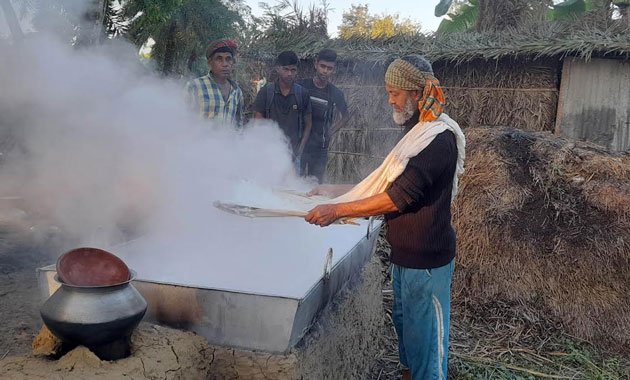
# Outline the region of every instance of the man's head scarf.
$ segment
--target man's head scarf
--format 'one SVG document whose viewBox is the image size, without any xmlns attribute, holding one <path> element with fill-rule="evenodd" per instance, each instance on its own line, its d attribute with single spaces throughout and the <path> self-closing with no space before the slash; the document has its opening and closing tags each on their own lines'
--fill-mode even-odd
<svg viewBox="0 0 630 380">
<path fill-rule="evenodd" d="M 432 72 L 426 71 L 422 71 L 411 63 L 402 59 L 397 59 L 389 65 L 385 75 L 385 81 L 387 85 L 400 89 L 409 91 L 422 90 L 422 96 L 418 104 L 420 115 L 419 121 L 427 122 L 437 120 L 444 110 L 445 100 L 443 92 L 439 82 L 434 76 Z"/>
<path fill-rule="evenodd" d="M 206 58 L 210 58 L 214 54 L 218 52 L 230 52 L 234 57 L 237 47 L 237 43 L 234 39 L 225 38 L 223 39 L 218 39 L 211 42 L 208 47 L 206 51 Z"/>
</svg>

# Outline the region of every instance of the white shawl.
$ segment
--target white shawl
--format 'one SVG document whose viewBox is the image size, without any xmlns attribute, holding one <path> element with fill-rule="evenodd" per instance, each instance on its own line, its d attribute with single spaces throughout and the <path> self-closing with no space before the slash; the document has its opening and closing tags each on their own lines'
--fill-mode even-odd
<svg viewBox="0 0 630 380">
<path fill-rule="evenodd" d="M 417 155 L 429 145 L 437 135 L 447 130 L 452 131 L 455 136 L 458 155 L 453 184 L 451 202 L 455 197 L 458 191 L 458 178 L 464 171 L 465 149 L 465 137 L 459 125 L 447 115 L 442 113 L 436 121 L 428 122 L 419 122 L 400 140 L 378 168 L 348 192 L 326 203 L 339 203 L 360 200 L 383 192 L 388 189 L 392 182 L 402 174 L 407 165 L 409 159 Z"/>
</svg>

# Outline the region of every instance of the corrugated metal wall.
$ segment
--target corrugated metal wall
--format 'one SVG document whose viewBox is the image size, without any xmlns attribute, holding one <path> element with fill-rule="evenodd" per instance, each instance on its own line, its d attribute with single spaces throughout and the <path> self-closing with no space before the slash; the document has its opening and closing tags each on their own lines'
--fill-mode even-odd
<svg viewBox="0 0 630 380">
<path fill-rule="evenodd" d="M 620 60 L 595 58 L 587 62 L 581 59 L 567 58 L 564 63 L 556 124 L 556 132 L 568 137 L 595 143 L 615 151 L 625 151 L 630 149 L 630 62 Z"/>
</svg>

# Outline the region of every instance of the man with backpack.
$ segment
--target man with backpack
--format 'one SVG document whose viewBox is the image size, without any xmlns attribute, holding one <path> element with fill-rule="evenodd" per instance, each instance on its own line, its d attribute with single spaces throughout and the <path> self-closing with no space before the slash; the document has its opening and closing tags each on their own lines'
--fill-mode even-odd
<svg viewBox="0 0 630 380">
<path fill-rule="evenodd" d="M 347 106 L 343 92 L 330 82 L 336 70 L 337 53 L 330 49 L 324 49 L 319 52 L 315 64 L 315 74 L 313 78 L 301 80 L 297 82 L 309 91 L 312 107 L 312 116 L 313 126 L 301 160 L 301 174 L 314 176 L 322 183 L 328 159 L 328 149 L 331 137 L 347 122 L 348 116 Z M 336 111 L 342 117 L 334 123 Z"/>
<path fill-rule="evenodd" d="M 296 171 L 299 175 L 300 160 L 312 129 L 312 114 L 310 98 L 308 91 L 296 83 L 298 59 L 297 55 L 291 51 L 284 51 L 277 56 L 276 64 L 277 80 L 264 86 L 258 93 L 254 105 L 254 118 L 266 118 L 276 121 L 286 136 L 292 150 Z"/>
</svg>

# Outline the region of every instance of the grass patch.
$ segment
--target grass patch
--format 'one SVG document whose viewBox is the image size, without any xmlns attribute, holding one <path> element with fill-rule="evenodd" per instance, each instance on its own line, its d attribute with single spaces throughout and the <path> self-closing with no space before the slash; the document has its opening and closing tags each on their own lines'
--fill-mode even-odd
<svg viewBox="0 0 630 380">
<path fill-rule="evenodd" d="M 589 342 L 570 335 L 563 331 L 560 323 L 543 310 L 536 310 L 533 306 L 500 299 L 490 302 L 454 299 L 452 306 L 448 380 L 524 380 L 547 379 L 600 380 L 621 380 L 630 379 L 630 358 L 620 353 L 606 351 Z M 391 282 L 388 276 L 389 248 L 382 234 L 378 242 L 377 251 L 383 265 L 383 301 L 386 324 L 382 339 L 382 353 L 377 359 L 378 365 L 370 380 L 392 380 L 401 378 L 398 362 L 397 340 L 391 317 L 393 298 Z"/>
</svg>

